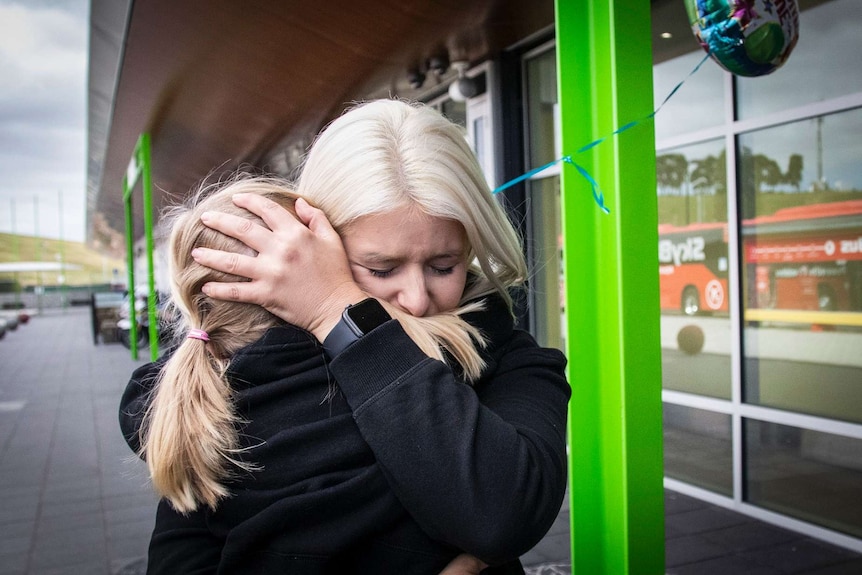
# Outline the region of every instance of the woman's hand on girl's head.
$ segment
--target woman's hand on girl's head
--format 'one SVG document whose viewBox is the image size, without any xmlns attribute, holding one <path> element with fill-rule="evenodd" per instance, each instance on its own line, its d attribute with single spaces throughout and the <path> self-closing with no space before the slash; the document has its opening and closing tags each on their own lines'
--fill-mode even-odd
<svg viewBox="0 0 862 575">
<path fill-rule="evenodd" d="M 202 288 L 208 296 L 218 299 L 258 304 L 284 320 L 309 331 L 322 341 L 339 319 L 344 308 L 367 297 L 353 280 L 341 239 L 322 212 L 299 198 L 295 205 L 297 217 L 267 198 L 252 194 L 239 194 L 234 197 L 234 203 L 261 217 L 269 229 L 243 218 L 219 212 L 205 212 L 200 219 L 209 227 L 237 239 L 256 252 L 257 256 L 197 248 L 191 254 L 197 263 L 219 271 L 249 278 L 250 282 L 210 282 Z"/>
</svg>

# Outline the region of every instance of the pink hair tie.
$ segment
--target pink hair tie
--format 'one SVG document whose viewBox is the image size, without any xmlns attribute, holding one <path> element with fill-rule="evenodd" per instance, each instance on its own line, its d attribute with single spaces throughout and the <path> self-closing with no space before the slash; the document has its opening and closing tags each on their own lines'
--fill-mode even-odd
<svg viewBox="0 0 862 575">
<path fill-rule="evenodd" d="M 207 332 L 203 330 L 199 329 L 190 329 L 188 333 L 187 338 L 196 339 L 206 342 L 208 342 L 210 338 Z"/>
</svg>

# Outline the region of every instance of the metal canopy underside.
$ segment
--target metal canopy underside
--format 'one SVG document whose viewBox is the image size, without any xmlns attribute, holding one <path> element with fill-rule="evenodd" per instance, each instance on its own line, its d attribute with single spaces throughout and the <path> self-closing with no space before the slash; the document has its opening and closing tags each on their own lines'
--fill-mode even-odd
<svg viewBox="0 0 862 575">
<path fill-rule="evenodd" d="M 91 15 L 89 213 L 101 213 L 115 230 L 123 229 L 122 179 L 138 137 L 145 130 L 151 134 L 155 209 L 159 209 L 168 197 L 182 197 L 206 176 L 244 166 L 279 171 L 276 150 L 286 150 L 291 143 L 308 144 L 315 133 L 352 101 L 375 97 L 397 96 L 415 98 L 424 94 L 409 86 L 407 70 L 425 67 L 429 57 L 443 55 L 450 59 L 479 63 L 526 37 L 553 25 L 553 2 L 524 0 L 380 0 L 376 1 L 322 0 L 311 2 L 209 0 L 140 0 L 130 3 L 127 22 L 119 1 L 93 0 Z M 442 80 L 430 73 L 422 89 L 425 93 L 454 75 L 450 70 Z M 111 97 L 110 52 L 114 49 L 119 59 Z"/>
</svg>

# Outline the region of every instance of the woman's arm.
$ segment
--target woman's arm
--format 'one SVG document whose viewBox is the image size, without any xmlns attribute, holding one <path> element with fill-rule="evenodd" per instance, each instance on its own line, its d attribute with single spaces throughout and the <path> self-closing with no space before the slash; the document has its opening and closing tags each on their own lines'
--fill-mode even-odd
<svg viewBox="0 0 862 575">
<path fill-rule="evenodd" d="M 334 360 L 331 368 L 351 408 L 358 427 L 375 454 L 393 490 L 417 522 L 431 537 L 451 544 L 492 564 L 515 558 L 532 548 L 547 532 L 558 513 L 566 489 L 565 431 L 569 388 L 564 374 L 565 358 L 559 351 L 539 348 L 530 335 L 518 331 L 495 355 L 499 360 L 492 374 L 474 389 L 455 379 L 449 367 L 422 354 L 396 322 L 389 322 L 359 340 Z"/>
</svg>

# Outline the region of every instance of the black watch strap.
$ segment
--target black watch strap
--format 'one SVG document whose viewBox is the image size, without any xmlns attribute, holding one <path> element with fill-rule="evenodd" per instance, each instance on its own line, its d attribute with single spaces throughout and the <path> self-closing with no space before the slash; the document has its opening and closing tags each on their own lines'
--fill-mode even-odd
<svg viewBox="0 0 862 575">
<path fill-rule="evenodd" d="M 391 319 L 391 317 L 377 300 L 373 298 L 368 298 L 358 303 L 348 306 L 344 311 L 340 320 L 323 342 L 323 347 L 331 359 L 335 357 L 367 333 Z"/>
</svg>

